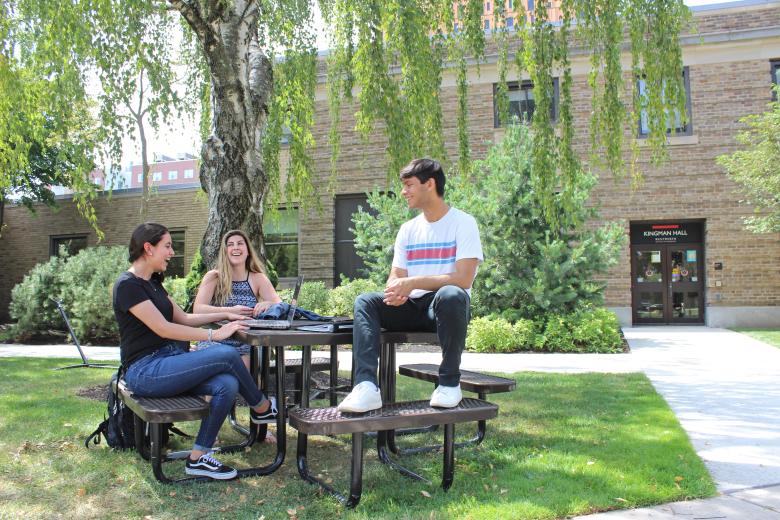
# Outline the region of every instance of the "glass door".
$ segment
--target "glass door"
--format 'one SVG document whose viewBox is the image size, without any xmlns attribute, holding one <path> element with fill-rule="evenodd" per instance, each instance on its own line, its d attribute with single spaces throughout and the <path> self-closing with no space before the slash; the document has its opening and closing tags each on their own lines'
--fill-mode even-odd
<svg viewBox="0 0 780 520">
<path fill-rule="evenodd" d="M 667 258 L 665 246 L 653 245 L 635 246 L 632 250 L 632 284 L 633 322 L 638 323 L 666 323 L 666 314 L 667 288 L 664 282 L 664 274 L 666 270 Z"/>
<path fill-rule="evenodd" d="M 636 245 L 632 247 L 632 299 L 634 323 L 658 323 L 663 324 L 686 323 L 703 323 L 703 283 L 701 246 L 697 244 L 677 244 Z"/>
<path fill-rule="evenodd" d="M 703 322 L 703 299 L 701 265 L 701 246 L 691 244 L 667 245 L 667 263 L 670 269 L 668 283 L 670 306 L 669 310 L 671 314 L 668 321 L 672 323 Z"/>
</svg>

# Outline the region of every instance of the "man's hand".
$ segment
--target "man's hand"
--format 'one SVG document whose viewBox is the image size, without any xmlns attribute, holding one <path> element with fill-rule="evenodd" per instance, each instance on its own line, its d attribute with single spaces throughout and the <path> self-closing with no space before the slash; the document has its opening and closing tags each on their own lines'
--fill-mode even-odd
<svg viewBox="0 0 780 520">
<path fill-rule="evenodd" d="M 393 278 L 387 283 L 384 293 L 385 296 L 383 300 L 384 303 L 391 306 L 400 306 L 406 302 L 412 289 L 409 278 L 403 277 Z"/>
</svg>

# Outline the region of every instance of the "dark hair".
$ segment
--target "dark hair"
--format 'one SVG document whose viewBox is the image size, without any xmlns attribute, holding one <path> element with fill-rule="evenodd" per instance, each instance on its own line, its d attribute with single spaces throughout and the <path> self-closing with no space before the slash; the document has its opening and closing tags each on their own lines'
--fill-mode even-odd
<svg viewBox="0 0 780 520">
<path fill-rule="evenodd" d="M 169 230 L 163 225 L 151 222 L 147 222 L 136 227 L 132 234 L 128 250 L 128 261 L 131 263 L 144 255 L 144 244 L 148 242 L 153 245 L 157 245 L 165 234 L 169 234 Z M 154 273 L 152 276 L 162 282 L 164 275 L 161 273 Z"/>
<path fill-rule="evenodd" d="M 436 192 L 440 197 L 444 197 L 445 179 L 443 170 L 438 161 L 426 158 L 413 160 L 400 171 L 400 177 L 402 180 L 416 177 L 422 184 L 433 178 L 436 185 Z"/>
</svg>

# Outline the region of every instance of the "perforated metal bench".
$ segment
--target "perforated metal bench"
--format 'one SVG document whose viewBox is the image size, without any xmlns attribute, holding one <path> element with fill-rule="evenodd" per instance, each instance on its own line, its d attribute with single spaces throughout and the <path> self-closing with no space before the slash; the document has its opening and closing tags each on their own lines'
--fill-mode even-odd
<svg viewBox="0 0 780 520">
<path fill-rule="evenodd" d="M 135 413 L 135 441 L 136 449 L 143 458 L 151 462 L 153 473 L 159 482 L 169 483 L 212 480 L 205 477 L 190 477 L 178 479 L 171 479 L 166 476 L 162 468 L 163 463 L 183 459 L 189 456 L 189 450 L 185 451 L 163 453 L 163 430 L 164 424 L 168 423 L 200 420 L 208 415 L 209 405 L 205 400 L 196 396 L 178 396 L 167 398 L 155 398 L 135 396 L 125 385 L 121 380 L 118 384 L 118 396 L 128 408 Z M 145 443 L 145 436 L 148 427 L 149 445 Z"/>
<path fill-rule="evenodd" d="M 355 507 L 360 501 L 362 490 L 363 444 L 364 433 L 375 431 L 381 436 L 386 435 L 389 430 L 437 425 L 444 425 L 444 463 L 442 475 L 442 486 L 446 491 L 451 486 L 454 476 L 454 425 L 461 422 L 482 421 L 496 417 L 498 413 L 498 406 L 483 400 L 466 398 L 455 408 L 443 409 L 431 407 L 428 401 L 412 401 L 387 404 L 378 410 L 359 414 L 339 412 L 336 407 L 322 408 L 297 408 L 290 411 L 290 426 L 298 430 L 297 463 L 300 476 L 308 482 L 315 484 L 335 497 L 347 507 Z M 349 498 L 309 472 L 307 464 L 307 437 L 311 435 L 352 434 L 351 480 Z M 381 460 L 407 476 L 422 480 L 426 479 L 400 466 L 393 461 L 380 455 Z"/>
<path fill-rule="evenodd" d="M 479 394 L 478 398 L 485 401 L 487 394 L 507 392 L 514 390 L 517 383 L 512 379 L 470 371 L 461 370 L 460 386 L 462 390 Z M 438 386 L 439 376 L 439 365 L 431 364 L 409 364 L 399 366 L 399 374 L 409 377 L 431 382 Z M 392 437 L 388 446 L 394 453 L 402 455 L 440 450 L 443 445 L 436 445 L 402 449 L 396 446 Z M 458 447 L 481 443 L 484 439 L 486 432 L 486 420 L 479 420 L 477 428 L 477 432 L 473 438 L 457 444 Z"/>
</svg>

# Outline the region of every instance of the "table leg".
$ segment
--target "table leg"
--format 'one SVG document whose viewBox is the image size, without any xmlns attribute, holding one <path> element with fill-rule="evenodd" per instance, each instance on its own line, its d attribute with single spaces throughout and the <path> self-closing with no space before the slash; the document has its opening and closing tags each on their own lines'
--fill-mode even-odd
<svg viewBox="0 0 780 520">
<path fill-rule="evenodd" d="M 238 478 L 242 477 L 262 475 L 268 475 L 274 472 L 283 464 L 286 453 L 286 410 L 284 405 L 285 387 L 284 366 L 285 368 L 285 356 L 284 347 L 276 346 L 276 359 L 277 367 L 282 367 L 281 371 L 277 370 L 276 385 L 276 393 L 278 401 L 277 430 L 276 437 L 277 435 L 276 454 L 274 460 L 270 465 L 238 470 Z M 267 348 L 263 347 L 254 347 L 257 349 L 263 348 L 263 357 L 264 361 L 262 371 L 264 376 L 263 381 L 263 386 L 267 387 L 270 354 Z M 251 422 L 250 434 L 250 438 L 258 433 L 258 426 Z M 254 362 L 252 365 L 255 379 L 257 380 L 258 365 Z M 257 359 L 256 354 L 251 357 L 253 361 Z"/>
<path fill-rule="evenodd" d="M 336 390 L 338 382 L 337 375 L 338 377 L 338 345 L 330 345 L 330 391 L 329 389 L 330 406 L 337 406 L 337 390 Z"/>
</svg>

